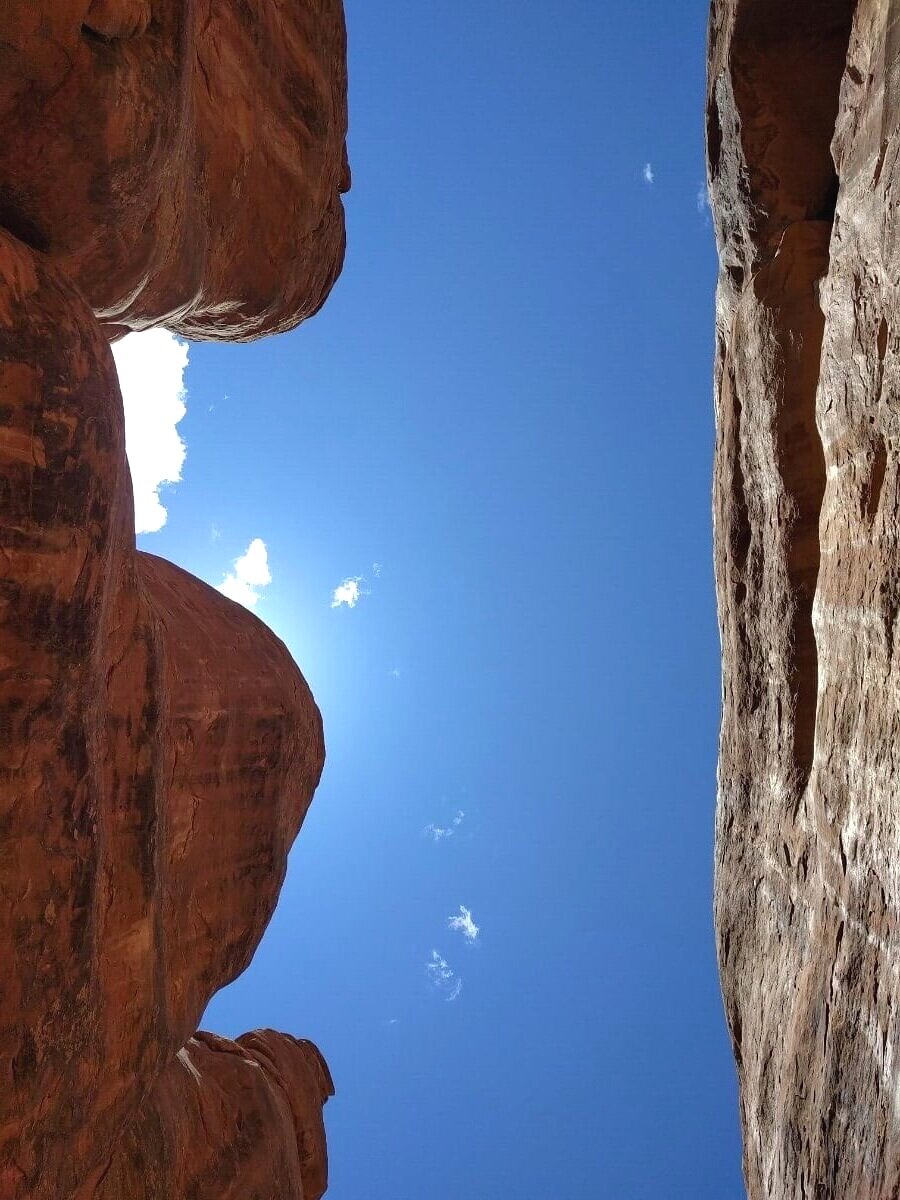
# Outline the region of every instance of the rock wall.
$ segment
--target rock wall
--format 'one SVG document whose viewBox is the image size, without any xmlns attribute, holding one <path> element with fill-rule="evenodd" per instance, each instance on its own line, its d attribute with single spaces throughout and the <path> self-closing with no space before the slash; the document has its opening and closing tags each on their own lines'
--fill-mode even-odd
<svg viewBox="0 0 900 1200">
<path fill-rule="evenodd" d="M 900 1195 L 900 590 L 900 136 L 900 2 L 893 0 L 714 0 L 710 22 L 707 133 L 711 193 L 720 259 L 716 324 L 715 556 L 723 658 L 723 702 L 716 837 L 716 922 L 723 995 L 739 1074 L 745 1179 L 751 1200 L 862 1200 Z"/>
<path fill-rule="evenodd" d="M 320 1108 L 332 1090 L 325 1062 L 311 1045 L 268 1031 L 232 1043 L 194 1031 L 210 996 L 247 966 L 275 906 L 290 849 L 316 788 L 325 756 L 321 720 L 310 691 L 283 644 L 253 615 L 171 564 L 136 551 L 121 399 L 108 339 L 157 320 L 192 335 L 243 338 L 293 325 L 320 306 L 340 267 L 344 243 L 340 190 L 347 186 L 344 39 L 340 0 L 6 0 L 0 12 L 0 667 L 0 1200 L 319 1200 L 328 1175 Z"/>
</svg>

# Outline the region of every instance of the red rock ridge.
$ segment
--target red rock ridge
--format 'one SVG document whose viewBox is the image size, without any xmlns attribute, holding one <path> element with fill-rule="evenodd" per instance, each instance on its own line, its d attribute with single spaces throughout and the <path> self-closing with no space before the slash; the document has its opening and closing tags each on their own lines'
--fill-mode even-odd
<svg viewBox="0 0 900 1200">
<path fill-rule="evenodd" d="M 210 996 L 246 967 L 275 907 L 290 849 L 318 783 L 324 759 L 321 719 L 309 689 L 282 643 L 256 617 L 170 563 L 136 551 L 121 398 L 107 338 L 158 321 L 194 336 L 243 338 L 286 328 L 317 309 L 339 271 L 344 247 L 340 190 L 346 186 L 344 28 L 339 0 L 45 0 L 12 0 L 0 7 L 0 533 L 0 1171 L 0 1200 L 201 1200 L 225 1197 L 318 1200 L 327 1175 L 321 1106 L 333 1089 L 323 1060 L 312 1045 L 267 1031 L 233 1043 L 194 1031 Z"/>
</svg>

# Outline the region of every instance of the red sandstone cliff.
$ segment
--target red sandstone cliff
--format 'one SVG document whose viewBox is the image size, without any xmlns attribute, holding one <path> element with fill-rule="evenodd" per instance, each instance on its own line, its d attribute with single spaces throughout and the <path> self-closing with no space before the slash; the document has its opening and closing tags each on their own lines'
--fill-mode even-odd
<svg viewBox="0 0 900 1200">
<path fill-rule="evenodd" d="M 136 552 L 121 400 L 107 337 L 158 320 L 191 335 L 243 338 L 291 326 L 319 308 L 342 264 L 343 220 L 339 191 L 347 186 L 344 39 L 340 0 L 53 0 L 7 0 L 0 13 L 0 722 L 0 1200 L 171 1200 L 216 1197 L 318 1200 L 327 1179 L 321 1108 L 332 1087 L 316 1049 L 283 1035 L 262 1032 L 231 1043 L 194 1032 L 209 997 L 247 966 L 277 901 L 288 854 L 319 780 L 324 754 L 320 714 L 283 644 L 251 614 L 169 563 Z"/>
<path fill-rule="evenodd" d="M 900 1189 L 900 635 L 900 244 L 897 200 L 900 103 L 900 2 L 892 0 L 714 0 L 709 28 L 708 167 L 721 264 L 717 302 L 715 543 L 723 658 L 723 699 L 716 856 L 716 920 L 723 993 L 739 1072 L 746 1180 L 751 1200 L 894 1198 Z"/>
</svg>

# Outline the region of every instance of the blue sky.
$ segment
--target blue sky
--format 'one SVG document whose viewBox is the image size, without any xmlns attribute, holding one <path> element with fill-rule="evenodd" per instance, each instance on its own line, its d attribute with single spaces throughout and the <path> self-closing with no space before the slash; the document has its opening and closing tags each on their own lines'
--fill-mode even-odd
<svg viewBox="0 0 900 1200">
<path fill-rule="evenodd" d="M 347 198 L 349 249 L 345 271 L 323 313 L 295 333 L 247 346 L 190 346 L 184 415 L 175 432 L 182 359 L 155 349 L 126 390 L 134 458 L 150 458 L 148 522 L 154 521 L 153 477 L 182 477 L 160 493 L 168 519 L 140 542 L 218 585 L 225 578 L 290 645 L 323 710 L 329 756 L 323 781 L 294 852 L 280 907 L 249 971 L 211 1003 L 204 1024 L 227 1035 L 266 1025 L 316 1039 L 330 1062 L 339 1094 L 327 1107 L 333 1200 L 498 1200 L 742 1196 L 735 1085 L 715 971 L 710 894 L 719 678 L 710 542 L 714 244 L 701 189 L 706 0 L 539 4 L 349 0 L 353 189 Z M 137 434 L 134 423 L 142 387 L 169 395 L 157 428 Z M 332 607 L 335 587 L 359 579 L 359 602 Z"/>
</svg>

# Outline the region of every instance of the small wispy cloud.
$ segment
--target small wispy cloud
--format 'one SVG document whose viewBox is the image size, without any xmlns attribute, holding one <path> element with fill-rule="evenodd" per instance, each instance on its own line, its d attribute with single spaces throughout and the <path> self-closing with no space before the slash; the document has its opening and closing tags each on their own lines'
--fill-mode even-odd
<svg viewBox="0 0 900 1200">
<path fill-rule="evenodd" d="M 372 565 L 372 569 L 373 573 L 376 578 L 380 577 L 382 570 L 382 564 L 378 562 L 374 562 Z"/>
<path fill-rule="evenodd" d="M 710 209 L 708 188 L 705 181 L 699 184 L 696 194 L 695 201 L 698 214 L 704 217 L 707 223 L 709 222 Z"/>
<path fill-rule="evenodd" d="M 459 905 L 459 915 L 448 917 L 448 927 L 453 930 L 462 932 L 467 942 L 474 944 L 478 938 L 480 929 L 473 919 L 471 911 L 464 906 Z"/>
<path fill-rule="evenodd" d="M 260 597 L 260 591 L 271 582 L 272 577 L 269 567 L 266 543 L 261 538 L 255 538 L 250 544 L 244 554 L 234 560 L 232 571 L 228 572 L 217 590 L 231 599 L 250 609 L 254 609 Z"/>
<path fill-rule="evenodd" d="M 399 668 L 393 667 L 388 673 L 391 678 L 395 679 L 399 679 L 401 676 L 401 672 Z"/>
<path fill-rule="evenodd" d="M 443 827 L 432 822 L 426 826 L 423 832 L 435 842 L 439 842 L 453 836 L 465 819 L 465 813 L 459 809 L 449 825 Z"/>
<path fill-rule="evenodd" d="M 642 177 L 645 183 L 649 185 L 653 185 L 655 177 L 651 162 L 645 162 L 642 172 Z"/>
<path fill-rule="evenodd" d="M 435 948 L 432 952 L 431 958 L 425 967 L 426 977 L 434 990 L 443 994 L 446 1001 L 451 1002 L 457 999 L 462 989 L 462 980 Z"/>
<path fill-rule="evenodd" d="M 351 609 L 356 607 L 362 597 L 367 594 L 361 586 L 365 582 L 362 576 L 347 578 L 333 590 L 331 604 L 331 608 L 338 608 L 344 605 Z"/>
<path fill-rule="evenodd" d="M 188 364 L 188 344 L 165 329 L 158 328 L 128 335 L 112 345 L 123 401 L 127 453 L 133 488 L 136 533 L 150 533 L 160 531 L 167 519 L 167 511 L 161 500 L 160 490 L 181 481 L 187 447 L 176 428 L 187 412 L 184 374 Z"/>
<path fill-rule="evenodd" d="M 438 986 L 445 984 L 450 980 L 454 978 L 455 973 L 449 966 L 446 960 L 441 956 L 437 950 L 433 950 L 431 959 L 425 966 L 426 975 L 432 983 Z"/>
</svg>

